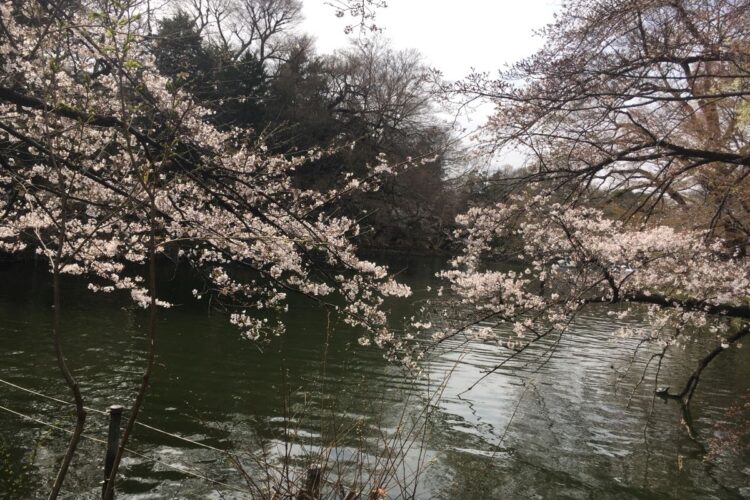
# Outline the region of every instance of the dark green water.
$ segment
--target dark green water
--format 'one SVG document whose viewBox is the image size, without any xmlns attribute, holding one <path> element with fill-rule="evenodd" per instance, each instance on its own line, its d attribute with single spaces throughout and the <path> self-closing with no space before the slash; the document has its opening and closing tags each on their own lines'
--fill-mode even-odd
<svg viewBox="0 0 750 500">
<path fill-rule="evenodd" d="M 385 445 L 412 444 L 387 487 L 389 498 L 399 498 L 403 491 L 416 492 L 416 498 L 474 499 L 516 498 L 750 498 L 750 452 L 725 448 L 707 459 L 702 444 L 747 421 L 748 413 L 727 413 L 733 403 L 750 390 L 750 347 L 725 351 L 705 373 L 693 404 L 693 421 L 700 442 L 692 440 L 681 423 L 682 414 L 675 403 L 653 398 L 653 372 L 636 388 L 646 361 L 657 346 L 642 348 L 627 376 L 622 373 L 632 358 L 636 340 L 614 338 L 613 332 L 621 325 L 599 309 L 580 319 L 573 332 L 554 343 L 540 344 L 463 395 L 486 368 L 496 365 L 508 353 L 490 343 L 453 344 L 424 364 L 424 376 L 415 381 L 384 361 L 376 350 L 358 347 L 355 333 L 338 323 L 328 324 L 325 312 L 308 302 L 293 302 L 286 320 L 288 333 L 261 350 L 243 339 L 224 317 L 190 301 L 190 278 L 181 273 L 164 283 L 180 306 L 159 314 L 157 365 L 141 421 L 203 444 L 235 452 L 255 481 L 264 482 L 263 459 L 278 471 L 285 466 L 281 456 L 290 456 L 290 468 L 302 468 L 324 448 L 345 478 L 358 464 L 376 469 Z M 88 406 L 97 409 L 130 402 L 143 366 L 145 313 L 133 309 L 123 297 L 86 294 L 84 281 L 65 282 L 63 344 Z M 0 265 L 0 378 L 66 400 L 70 399 L 59 377 L 50 344 L 51 307 L 49 277 L 42 265 Z M 117 492 L 121 498 L 251 498 L 231 488 L 245 488 L 245 480 L 221 453 L 138 427 L 130 447 L 144 456 L 126 455 Z M 67 440 L 64 433 L 0 410 L 0 498 L 35 498 L 44 496 Z M 104 450 L 100 443 L 84 440 L 65 486 L 67 498 L 97 498 Z M 70 407 L 0 384 L 0 406 L 66 428 L 72 428 Z M 708 345 L 697 343 L 666 358 L 657 384 L 678 386 Z M 430 259 L 392 259 L 392 269 L 405 269 L 401 277 L 423 295 L 439 263 Z M 86 435 L 106 438 L 106 417 L 91 412 Z M 225 484 L 212 483 L 175 470 L 185 468 Z M 430 411 L 426 429 L 419 426 L 426 407 Z M 401 305 L 396 314 L 408 314 L 410 305 Z M 414 482 L 418 464 L 423 470 Z"/>
</svg>

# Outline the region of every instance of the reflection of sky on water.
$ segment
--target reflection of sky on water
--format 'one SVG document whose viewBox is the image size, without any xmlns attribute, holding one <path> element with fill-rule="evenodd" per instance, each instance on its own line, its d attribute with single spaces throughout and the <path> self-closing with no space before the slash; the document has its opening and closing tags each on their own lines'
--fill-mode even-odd
<svg viewBox="0 0 750 500">
<path fill-rule="evenodd" d="M 731 486 L 734 497 L 742 484 L 750 479 L 747 475 L 734 476 L 731 466 L 723 470 L 703 463 L 700 449 L 680 426 L 681 412 L 676 404 L 653 397 L 656 362 L 652 363 L 641 385 L 634 390 L 655 347 L 645 345 L 622 380 L 638 340 L 617 338 L 613 335 L 625 323 L 594 312 L 580 318 L 555 347 L 553 357 L 544 356 L 558 339 L 547 338 L 470 389 L 477 379 L 504 359 L 497 345 L 473 341 L 459 352 L 449 350 L 431 365 L 432 379 L 451 372 L 441 405 L 446 415 L 441 438 L 452 445 L 453 453 L 446 453 L 446 467 L 439 472 L 449 478 L 440 488 L 458 495 L 457 483 L 480 498 L 547 497 L 632 497 L 675 496 L 681 498 L 707 498 L 716 493 L 728 494 L 718 482 Z M 704 391 L 695 403 L 696 422 L 705 435 L 710 435 L 713 419 L 723 419 L 722 410 L 735 396 L 747 389 L 748 378 L 727 377 L 721 369 L 747 371 L 747 354 L 735 351 L 707 371 L 702 382 Z M 681 384 L 706 346 L 696 344 L 665 359 L 657 385 Z"/>
</svg>

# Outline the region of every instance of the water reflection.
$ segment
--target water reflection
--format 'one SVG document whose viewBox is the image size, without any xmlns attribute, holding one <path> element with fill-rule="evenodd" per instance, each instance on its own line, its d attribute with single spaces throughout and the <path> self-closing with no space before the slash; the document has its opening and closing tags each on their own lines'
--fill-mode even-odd
<svg viewBox="0 0 750 500">
<path fill-rule="evenodd" d="M 747 453 L 731 466 L 717 467 L 703 461 L 703 447 L 690 439 L 680 424 L 682 414 L 675 403 L 654 398 L 653 365 L 641 387 L 633 391 L 653 351 L 645 350 L 635 360 L 627 376 L 621 380 L 624 370 L 630 363 L 636 339 L 615 339 L 614 333 L 622 324 L 608 318 L 601 310 L 579 318 L 572 331 L 559 339 L 545 339 L 513 363 L 460 396 L 484 370 L 496 366 L 499 350 L 481 345 L 472 345 L 451 378 L 442 404 L 451 419 L 443 423 L 441 440 L 452 444 L 445 456 L 447 467 L 438 474 L 449 477 L 442 488 L 446 499 L 470 493 L 470 498 L 550 498 L 741 498 L 740 489 L 748 483 Z M 748 381 L 748 354 L 736 350 L 728 353 L 704 378 L 702 396 L 694 402 L 694 411 L 704 436 L 712 432 L 712 423 L 721 418 L 728 402 L 746 389 Z M 706 346 L 694 345 L 666 360 L 660 375 L 662 383 L 683 381 Z M 433 363 L 436 374 L 453 366 L 456 354 L 443 356 L 444 363 Z M 544 352 L 555 344 L 555 355 L 542 362 Z M 477 443 L 467 450 L 466 442 Z M 737 467 L 746 469 L 737 475 Z"/>
<path fill-rule="evenodd" d="M 324 451 L 346 466 L 375 462 L 395 435 L 405 436 L 426 412 L 431 416 L 425 433 L 408 436 L 415 441 L 400 469 L 402 478 L 418 498 L 741 498 L 750 482 L 750 458 L 746 451 L 705 462 L 703 449 L 681 428 L 679 407 L 654 397 L 653 369 L 634 391 L 652 351 L 647 346 L 633 361 L 634 339 L 617 339 L 612 335 L 622 324 L 596 309 L 579 319 L 570 335 L 541 342 L 468 391 L 474 382 L 508 354 L 492 343 L 449 344 L 426 364 L 423 376 L 416 382 L 383 361 L 378 352 L 358 346 L 355 333 L 339 324 L 327 329 L 326 314 L 307 302 L 293 302 L 287 322 L 288 334 L 260 350 L 246 341 L 220 316 L 196 306 L 182 306 L 162 313 L 159 319 L 158 362 L 144 410 L 143 421 L 204 444 L 236 452 L 256 481 L 264 481 L 264 464 L 256 464 L 259 456 L 270 460 L 291 451 L 297 465 L 304 465 L 306 456 Z M 143 363 L 145 316 L 116 297 L 85 294 L 85 282 L 67 281 L 64 321 L 65 347 L 90 406 L 101 409 L 113 403 L 129 403 Z M 0 343 L 3 359 L 0 377 L 57 396 L 68 394 L 58 377 L 49 340 L 51 314 L 48 281 L 44 270 L 28 266 L 0 267 Z M 119 491 L 125 498 L 217 497 L 244 498 L 248 496 L 176 471 L 183 466 L 233 487 L 243 488 L 246 482 L 229 461 L 215 452 L 139 427 L 131 447 L 156 461 L 128 455 Z M 28 498 L 30 489 L 44 487 L 66 442 L 63 435 L 0 411 L 0 488 Z M 721 355 L 704 374 L 694 405 L 694 422 L 702 436 L 709 436 L 733 399 L 747 390 L 750 374 L 749 351 L 733 349 Z M 2 405 L 63 427 L 70 424 L 70 408 L 0 385 Z M 74 463 L 69 490 L 97 495 L 102 451 L 100 443 L 85 441 Z M 697 343 L 666 358 L 658 385 L 679 385 L 706 347 Z M 437 263 L 411 259 L 393 264 L 418 291 L 425 291 Z M 103 437 L 106 423 L 99 415 L 91 415 L 87 435 Z M 176 290 L 191 290 L 190 277 L 179 274 L 170 285 Z M 426 466 L 416 488 L 410 483 L 420 463 Z M 176 293 L 177 303 L 189 304 L 189 292 L 182 298 Z"/>
</svg>

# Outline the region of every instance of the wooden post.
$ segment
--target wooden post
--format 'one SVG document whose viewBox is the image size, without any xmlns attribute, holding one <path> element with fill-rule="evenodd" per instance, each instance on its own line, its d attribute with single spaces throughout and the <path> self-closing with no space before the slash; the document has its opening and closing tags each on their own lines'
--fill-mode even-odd
<svg viewBox="0 0 750 500">
<path fill-rule="evenodd" d="M 104 497 L 107 487 L 107 483 L 119 445 L 120 433 L 120 426 L 123 409 L 123 407 L 118 405 L 111 405 L 108 411 L 110 417 L 108 434 L 107 447 L 105 458 L 104 473 L 104 480 L 102 484 L 102 496 L 103 500 L 111 500 L 114 496 L 114 489 L 111 494 L 108 499 Z"/>
</svg>

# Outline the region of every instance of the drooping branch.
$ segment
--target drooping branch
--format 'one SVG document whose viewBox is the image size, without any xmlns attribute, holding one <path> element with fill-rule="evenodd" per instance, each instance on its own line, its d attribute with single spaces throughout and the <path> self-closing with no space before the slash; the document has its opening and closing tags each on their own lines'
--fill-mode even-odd
<svg viewBox="0 0 750 500">
<path fill-rule="evenodd" d="M 734 345 L 741 339 L 750 334 L 750 326 L 745 326 L 723 340 L 720 344 L 716 346 L 698 362 L 696 367 L 688 378 L 682 390 L 675 394 L 668 394 L 667 396 L 672 398 L 679 399 L 684 407 L 688 407 L 695 391 L 700 381 L 700 378 L 703 372 L 712 361 L 729 347 Z"/>
</svg>

